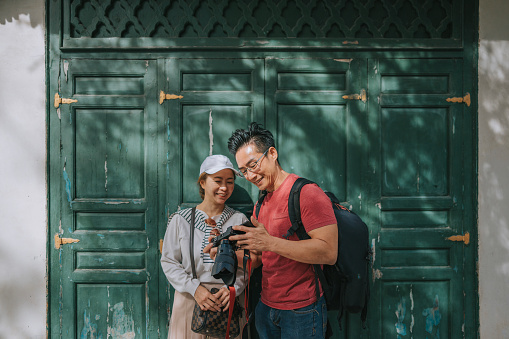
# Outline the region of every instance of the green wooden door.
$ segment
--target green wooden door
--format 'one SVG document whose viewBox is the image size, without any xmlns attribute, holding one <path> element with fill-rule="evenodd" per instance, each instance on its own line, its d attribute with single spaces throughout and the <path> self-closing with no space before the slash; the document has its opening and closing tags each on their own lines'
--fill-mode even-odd
<svg viewBox="0 0 509 339">
<path fill-rule="evenodd" d="M 263 75 L 264 63 L 262 59 L 233 59 L 168 59 L 161 62 L 166 73 L 161 82 L 167 93 L 177 95 L 177 99 L 164 101 L 161 106 L 166 118 L 165 138 L 166 158 L 166 166 L 165 175 L 160 178 L 160 189 L 166 191 L 165 202 L 166 216 L 180 208 L 195 206 L 201 201 L 196 183 L 201 162 L 210 154 L 225 154 L 235 165 L 235 158 L 228 152 L 227 141 L 234 129 L 246 126 L 251 120 L 264 121 L 264 86 Z M 256 195 L 255 187 L 243 179 L 237 179 L 233 194 L 227 204 L 247 213 L 252 209 L 252 197 Z M 167 337 L 167 328 L 173 301 L 173 290 L 163 273 L 160 277 L 160 296 L 159 301 L 161 305 L 160 330 L 162 339 Z M 162 220 L 158 236 L 162 239 L 166 230 L 166 223 Z"/>
<path fill-rule="evenodd" d="M 470 231 L 470 227 L 463 217 L 465 196 L 464 184 L 465 180 L 463 169 L 465 165 L 464 150 L 466 137 L 465 112 L 466 104 L 451 102 L 451 98 L 463 97 L 462 61 L 451 59 L 383 59 L 371 61 L 368 69 L 372 70 L 369 80 L 370 96 L 370 112 L 376 123 L 370 131 L 369 141 L 375 146 L 370 160 L 374 164 L 373 175 L 377 182 L 379 222 L 372 225 L 373 245 L 375 249 L 374 282 L 370 312 L 370 326 L 381 334 L 381 338 L 459 338 L 464 336 L 465 319 L 464 294 L 468 289 L 465 279 L 464 262 L 464 249 L 469 241 L 454 241 Z"/>
<path fill-rule="evenodd" d="M 62 104 L 51 119 L 60 119 L 60 140 L 52 137 L 52 143 L 60 143 L 59 163 L 50 165 L 60 169 L 62 184 L 57 196 L 52 196 L 52 204 L 59 204 L 60 220 L 57 225 L 53 224 L 50 231 L 52 237 L 50 255 L 52 271 L 50 283 L 51 338 L 120 338 L 157 337 L 158 282 L 157 191 L 157 109 L 156 68 L 153 61 L 141 60 L 89 60 L 71 59 L 62 61 L 60 77 L 60 96 L 78 101 L 70 105 Z M 69 239 L 71 243 L 59 245 L 59 238 Z"/>
</svg>

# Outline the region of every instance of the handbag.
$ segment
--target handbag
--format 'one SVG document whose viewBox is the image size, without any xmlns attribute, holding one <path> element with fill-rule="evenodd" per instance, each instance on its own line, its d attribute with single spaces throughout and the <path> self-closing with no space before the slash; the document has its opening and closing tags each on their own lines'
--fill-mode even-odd
<svg viewBox="0 0 509 339">
<path fill-rule="evenodd" d="M 199 307 L 198 303 L 195 303 L 192 320 L 191 328 L 193 332 L 213 337 L 228 338 L 228 322 L 229 312 L 204 311 Z M 239 317 L 242 313 L 242 309 L 237 300 L 235 300 L 232 313 L 229 331 L 229 334 L 232 338 L 237 337 L 240 333 Z M 213 288 L 210 293 L 218 293 L 218 288 Z"/>
<path fill-rule="evenodd" d="M 242 308 L 235 297 L 235 289 L 233 286 L 229 286 L 230 292 L 230 307 L 229 312 L 203 311 L 196 301 L 195 303 L 191 325 L 191 329 L 193 332 L 213 337 L 229 338 L 231 334 L 231 338 L 237 337 L 240 333 L 239 317 L 242 313 Z M 191 212 L 190 235 L 190 255 L 193 278 L 197 278 L 193 253 L 194 243 L 194 228 L 196 207 L 193 207 Z M 211 293 L 216 293 L 220 290 L 216 288 L 212 288 Z"/>
</svg>

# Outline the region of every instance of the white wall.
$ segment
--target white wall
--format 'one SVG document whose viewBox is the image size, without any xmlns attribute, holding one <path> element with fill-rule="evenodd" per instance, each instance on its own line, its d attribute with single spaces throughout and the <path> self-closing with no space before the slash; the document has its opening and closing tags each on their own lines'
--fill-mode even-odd
<svg viewBox="0 0 509 339">
<path fill-rule="evenodd" d="M 45 49 L 44 0 L 0 0 L 0 273 L 0 338 L 46 338 L 46 332 L 46 184 L 46 153 L 45 140 L 46 136 L 45 85 Z"/>
<path fill-rule="evenodd" d="M 509 207 L 507 198 L 509 198 L 509 19 L 509 0 L 480 0 L 479 87 L 479 180 L 479 264 L 480 324 L 481 338 L 509 338 L 509 316 L 507 310 L 509 303 Z"/>
</svg>

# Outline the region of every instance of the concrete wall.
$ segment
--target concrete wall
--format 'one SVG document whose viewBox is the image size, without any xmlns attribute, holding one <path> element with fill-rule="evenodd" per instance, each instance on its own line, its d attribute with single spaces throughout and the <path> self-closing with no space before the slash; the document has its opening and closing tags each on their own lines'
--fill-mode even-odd
<svg viewBox="0 0 509 339">
<path fill-rule="evenodd" d="M 509 317 L 507 313 L 509 302 L 509 294 L 507 290 L 509 286 L 509 210 L 508 206 L 509 190 L 509 19 L 509 2 L 505 0 L 480 0 L 479 87 L 479 213 L 479 266 L 480 322 L 481 338 L 509 338 Z"/>
<path fill-rule="evenodd" d="M 46 241 L 47 237 L 46 224 L 46 150 L 45 67 L 45 41 L 44 0 L 0 0 L 0 235 L 0 338 L 46 338 Z"/>
<path fill-rule="evenodd" d="M 0 338 L 46 338 L 46 249 L 47 245 L 46 196 L 46 143 L 44 13 L 44 0 L 0 0 L 0 146 L 0 273 Z M 479 100 L 479 273 L 481 338 L 509 338 L 509 320 L 506 309 L 509 304 L 509 294 L 506 290 L 509 285 L 509 209 L 505 199 L 509 194 L 509 22 L 509 2 L 505 0 L 480 0 Z"/>
</svg>

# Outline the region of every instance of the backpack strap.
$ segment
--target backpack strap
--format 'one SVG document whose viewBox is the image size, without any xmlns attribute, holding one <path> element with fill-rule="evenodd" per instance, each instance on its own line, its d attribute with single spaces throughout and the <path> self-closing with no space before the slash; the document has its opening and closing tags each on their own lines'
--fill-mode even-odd
<svg viewBox="0 0 509 339">
<path fill-rule="evenodd" d="M 307 184 L 314 184 L 313 181 L 303 178 L 298 178 L 293 185 L 290 192 L 288 204 L 289 217 L 292 225 L 285 236 L 286 240 L 295 232 L 300 240 L 310 239 L 310 237 L 305 230 L 301 217 L 300 202 L 300 193 L 303 186 Z M 315 275 L 315 288 L 317 301 L 320 297 L 319 281 L 326 296 L 331 296 L 332 294 L 326 280 L 324 272 L 319 264 L 313 264 Z"/>
<path fill-rule="evenodd" d="M 259 192 L 259 198 L 256 204 L 255 213 L 255 217 L 258 219 L 260 209 L 263 202 L 267 194 L 267 191 L 264 190 Z"/>
<path fill-rule="evenodd" d="M 290 236 L 297 232 L 299 239 L 307 239 L 311 238 L 307 234 L 303 225 L 301 216 L 300 207 L 300 193 L 303 186 L 307 184 L 312 184 L 314 182 L 304 178 L 298 178 L 293 185 L 290 192 L 289 196 L 288 205 L 288 209 L 290 220 L 292 225 L 284 237 L 285 239 L 289 239 Z"/>
</svg>

